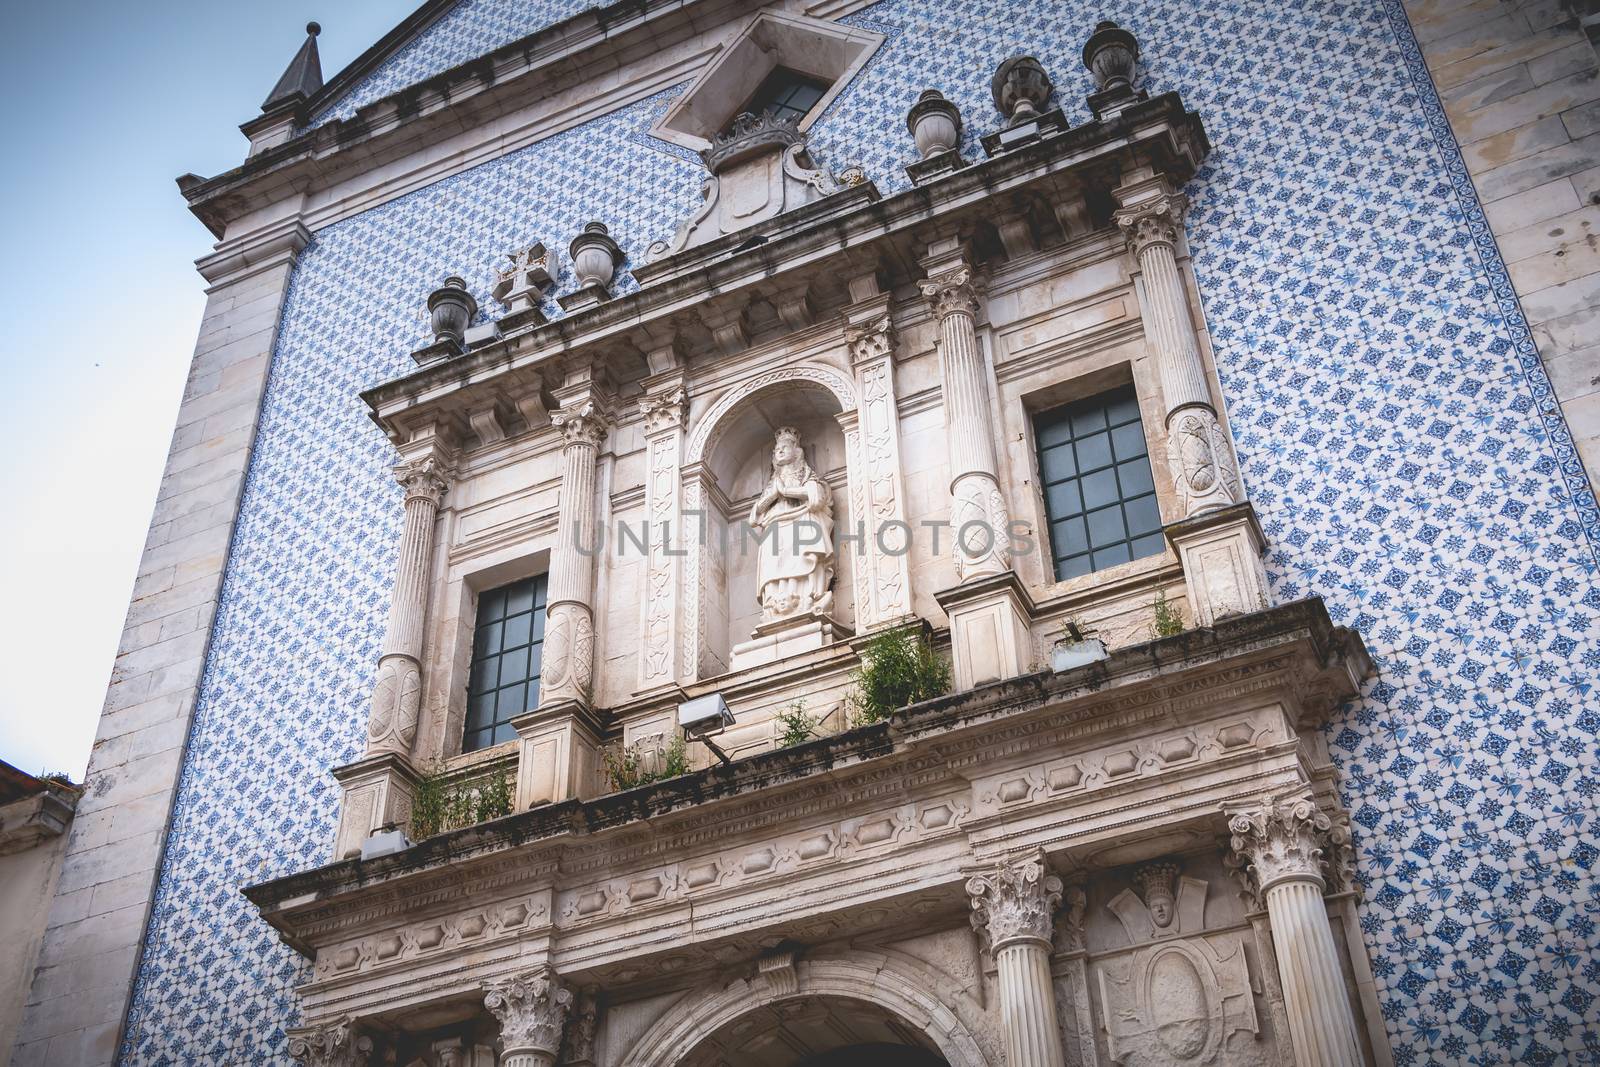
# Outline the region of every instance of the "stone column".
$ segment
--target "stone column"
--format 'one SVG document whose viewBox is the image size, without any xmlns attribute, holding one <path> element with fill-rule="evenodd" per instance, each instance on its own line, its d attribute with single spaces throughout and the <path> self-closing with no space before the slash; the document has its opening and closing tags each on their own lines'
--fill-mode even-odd
<svg viewBox="0 0 1600 1067">
<path fill-rule="evenodd" d="M 1050 962 L 1053 915 L 1063 891 L 1060 879 L 1048 873 L 1043 851 L 1037 851 L 970 878 L 965 886 L 971 899 L 973 924 L 987 943 L 997 967 L 1000 1003 L 1007 1067 L 1064 1067 Z"/>
<path fill-rule="evenodd" d="M 596 556 L 600 545 L 596 512 L 598 452 L 612 424 L 592 377 L 594 368 L 582 367 L 569 374 L 569 384 L 557 393 L 562 405 L 550 418 L 563 435 L 563 470 L 558 509 L 556 541 L 552 548 L 548 585 L 546 632 L 538 707 L 511 722 L 519 735 L 520 748 L 515 805 L 521 811 L 536 803 L 592 796 L 596 787 L 601 747 L 599 726 L 591 714 L 595 662 L 594 595 Z"/>
<path fill-rule="evenodd" d="M 683 434 L 687 410 L 687 397 L 681 372 L 650 383 L 639 404 L 644 421 L 646 447 L 645 508 L 648 541 L 644 588 L 641 605 L 640 692 L 646 692 L 676 685 L 683 676 L 678 650 L 681 603 L 679 589 L 683 558 L 690 547 L 682 517 L 681 470 Z"/>
<path fill-rule="evenodd" d="M 975 329 L 979 300 L 972 267 L 959 252 L 930 261 L 930 273 L 920 287 L 940 325 L 939 351 L 950 469 L 951 520 L 957 576 L 963 582 L 998 574 L 1010 568 L 1004 553 L 1009 517 L 999 483 L 986 369 Z"/>
<path fill-rule="evenodd" d="M 1161 386 L 1169 470 L 1182 512 L 1180 521 L 1168 527 L 1168 534 L 1183 561 L 1193 622 L 1204 627 L 1226 616 L 1259 610 L 1270 605 L 1263 562 L 1264 538 L 1245 500 L 1241 479 L 1228 435 L 1220 423 L 1200 350 L 1185 279 L 1178 259 L 1187 200 L 1161 176 L 1145 171 L 1115 191 L 1121 206 L 1115 214 L 1136 263 L 1145 333 Z"/>
<path fill-rule="evenodd" d="M 573 1003 L 573 993 L 564 987 L 551 967 L 542 966 L 489 986 L 484 999 L 485 1006 L 499 1021 L 501 1049 L 500 1067 L 553 1067 L 560 1048 L 566 1022 Z"/>
<path fill-rule="evenodd" d="M 889 310 L 889 296 L 883 293 L 845 308 L 846 340 L 858 392 L 857 425 L 846 432 L 851 468 L 851 517 L 862 533 L 854 568 L 856 630 L 861 633 L 908 620 L 912 613 L 909 568 L 910 527 L 906 523 L 906 508 L 898 442 L 899 420 L 894 381 L 894 332 Z"/>
<path fill-rule="evenodd" d="M 417 726 L 422 683 L 421 660 L 438 509 L 448 485 L 449 469 L 442 455 L 432 452 L 395 467 L 395 476 L 404 489 L 404 519 L 385 641 L 378 667 L 369 724 L 367 755 L 389 752 L 409 757 Z"/>
<path fill-rule="evenodd" d="M 558 517 L 557 541 L 552 551 L 548 588 L 548 615 L 540 698 L 541 704 L 571 701 L 587 706 L 592 698 L 594 663 L 593 598 L 597 538 L 595 497 L 598 451 L 609 430 L 609 421 L 595 400 L 590 399 L 552 413 L 552 422 L 563 433 L 563 469 Z"/>
<path fill-rule="evenodd" d="M 1302 1067 L 1360 1067 L 1363 1061 L 1347 988 L 1323 898 L 1325 883 L 1321 860 L 1333 825 L 1309 798 L 1268 799 L 1257 810 L 1235 814 L 1229 820 L 1231 864 L 1243 875 L 1259 906 L 1268 914 L 1296 1063 Z"/>
<path fill-rule="evenodd" d="M 374 1052 L 374 1043 L 371 1038 L 359 1032 L 350 1020 L 346 1019 L 319 1027 L 309 1027 L 286 1030 L 290 1056 L 306 1067 L 366 1067 Z"/>
<path fill-rule="evenodd" d="M 344 790 L 333 856 L 340 859 L 358 855 L 367 836 L 384 825 L 408 823 L 419 779 L 409 757 L 418 730 L 423 681 L 421 667 L 438 509 L 449 483 L 452 452 L 445 439 L 429 429 L 406 446 L 407 458 L 393 470 L 404 491 L 404 516 L 387 630 L 377 670 L 369 718 L 367 747 L 361 759 L 331 771 Z"/>
</svg>

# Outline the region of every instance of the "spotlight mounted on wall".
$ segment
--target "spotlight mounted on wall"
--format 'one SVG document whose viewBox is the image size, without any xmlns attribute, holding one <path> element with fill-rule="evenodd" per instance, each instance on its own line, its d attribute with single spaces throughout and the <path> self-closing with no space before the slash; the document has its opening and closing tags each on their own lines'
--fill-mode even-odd
<svg viewBox="0 0 1600 1067">
<path fill-rule="evenodd" d="M 701 742 L 724 764 L 731 764 L 731 758 L 710 739 L 735 723 L 735 717 L 719 692 L 695 698 L 678 705 L 678 723 L 686 738 Z"/>
</svg>

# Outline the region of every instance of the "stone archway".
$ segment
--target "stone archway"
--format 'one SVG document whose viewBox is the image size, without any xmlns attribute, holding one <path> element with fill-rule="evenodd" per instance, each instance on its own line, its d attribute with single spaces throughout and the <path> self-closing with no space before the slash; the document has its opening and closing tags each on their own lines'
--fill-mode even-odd
<svg viewBox="0 0 1600 1067">
<path fill-rule="evenodd" d="M 793 1052 L 780 1067 L 844 1067 L 874 1046 L 886 1046 L 907 1062 L 901 1065 L 884 1058 L 869 1061 L 873 1067 L 991 1067 L 975 1035 L 977 1015 L 961 990 L 945 976 L 902 959 L 865 954 L 797 962 L 793 969 L 687 995 L 657 1021 L 619 1062 L 617 1067 L 699 1067 L 702 1058 L 713 1064 L 731 1048 L 785 1048 Z M 840 1036 L 827 1047 L 805 1047 L 804 1040 L 776 1045 L 769 1040 L 775 1019 L 802 1035 L 831 1030 Z M 746 1067 L 777 1061 L 769 1051 L 766 1059 L 752 1059 Z"/>
</svg>

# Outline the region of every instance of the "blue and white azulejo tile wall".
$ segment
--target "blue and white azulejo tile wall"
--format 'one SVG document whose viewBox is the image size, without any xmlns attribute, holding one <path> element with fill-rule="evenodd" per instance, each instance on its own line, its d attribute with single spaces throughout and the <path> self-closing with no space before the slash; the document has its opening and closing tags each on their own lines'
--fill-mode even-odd
<svg viewBox="0 0 1600 1067">
<path fill-rule="evenodd" d="M 1077 56 L 1096 19 L 1110 16 L 1139 34 L 1152 90 L 1177 89 L 1204 118 L 1216 149 L 1190 189 L 1195 264 L 1251 496 L 1272 542 L 1269 569 L 1279 599 L 1322 594 L 1336 620 L 1362 630 L 1382 672 L 1327 731 L 1358 837 L 1363 923 L 1389 1035 L 1400 1065 L 1592 1062 L 1600 1053 L 1600 900 L 1596 899 L 1600 614 L 1596 509 L 1397 0 L 1236 0 L 1013 4 L 1002 0 L 885 0 L 847 19 L 887 34 L 889 40 L 814 128 L 815 155 L 830 167 L 859 164 L 886 192 L 902 188 L 911 150 L 902 115 L 921 88 L 938 87 L 962 107 L 972 138 L 994 123 L 987 82 L 1000 60 L 1024 50 L 1043 59 L 1076 121 L 1089 86 Z M 359 753 L 401 513 L 387 446 L 365 416 L 357 391 L 408 370 L 407 352 L 423 339 L 422 297 L 444 274 L 461 271 L 483 296 L 496 258 L 533 238 L 563 242 L 592 217 L 606 221 L 634 261 L 697 203 L 697 169 L 643 134 L 666 104 L 665 93 L 318 232 L 298 266 L 287 305 L 124 1049 L 124 1063 L 287 1062 L 281 1026 L 294 1021 L 291 988 L 306 972 L 239 895 L 239 886 L 327 862 L 337 800 L 326 771 Z M 573 12 L 574 3 L 467 0 L 333 109 L 352 108 Z"/>
</svg>

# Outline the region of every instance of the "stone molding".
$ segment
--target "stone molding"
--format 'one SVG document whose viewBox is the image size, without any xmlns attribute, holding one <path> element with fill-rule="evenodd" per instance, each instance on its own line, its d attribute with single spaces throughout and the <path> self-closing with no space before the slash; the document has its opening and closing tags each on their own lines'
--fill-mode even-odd
<svg viewBox="0 0 1600 1067">
<path fill-rule="evenodd" d="M 975 875 L 966 881 L 966 891 L 971 899 L 971 923 L 994 955 L 1010 945 L 1030 942 L 1050 947 L 1055 910 L 1062 898 L 1063 886 L 1061 879 L 1050 873 L 1043 850 L 1019 857 L 1002 861 L 990 871 Z"/>
<path fill-rule="evenodd" d="M 305 1067 L 366 1067 L 374 1051 L 374 1041 L 356 1029 L 352 1020 L 345 1019 L 322 1026 L 287 1030 L 289 1055 Z"/>
<path fill-rule="evenodd" d="M 544 965 L 492 984 L 484 994 L 484 1005 L 499 1022 L 504 1055 L 509 1056 L 517 1053 L 538 1052 L 553 1056 L 559 1051 L 565 1026 L 574 1001 L 573 993 L 565 987 L 552 969 Z"/>
</svg>

